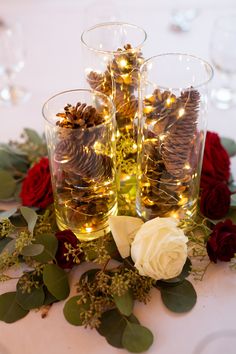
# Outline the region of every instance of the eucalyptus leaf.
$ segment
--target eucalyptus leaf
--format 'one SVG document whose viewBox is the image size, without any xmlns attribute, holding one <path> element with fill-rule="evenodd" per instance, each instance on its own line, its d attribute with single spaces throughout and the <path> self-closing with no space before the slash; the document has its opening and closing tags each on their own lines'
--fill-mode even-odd
<svg viewBox="0 0 236 354">
<path fill-rule="evenodd" d="M 110 344 L 115 347 L 119 348 L 123 348 L 122 341 L 123 333 L 126 326 L 126 320 L 117 309 L 113 309 L 103 313 L 101 317 L 101 323 L 98 329 L 96 330 L 98 331 L 100 335 L 104 336 L 108 342 Z"/>
<path fill-rule="evenodd" d="M 58 241 L 54 234 L 42 234 L 36 236 L 36 241 L 35 239 L 36 244 L 40 244 L 43 245 L 44 249 L 42 253 L 39 254 L 34 256 L 33 258 L 37 261 L 41 263 L 46 263 L 55 258 L 55 256 L 58 246 Z"/>
<path fill-rule="evenodd" d="M 39 135 L 35 130 L 29 128 L 25 128 L 24 131 L 30 141 L 36 145 L 41 145 L 43 143 L 42 139 Z"/>
<path fill-rule="evenodd" d="M 8 152 L 0 147 L 0 168 L 4 170 L 11 169 L 12 169 L 12 166 L 13 168 L 11 161 L 11 157 L 10 159 L 11 155 L 10 156 L 9 152 Z"/>
<path fill-rule="evenodd" d="M 140 353 L 145 351 L 149 349 L 153 342 L 153 335 L 151 331 L 147 328 L 138 324 L 127 322 L 123 335 L 122 340 L 123 347 L 127 349 L 129 351 L 135 353 Z"/>
<path fill-rule="evenodd" d="M 0 200 L 4 200 L 8 199 L 12 197 L 16 189 L 16 182 L 10 172 L 4 170 L 0 170 Z"/>
<path fill-rule="evenodd" d="M 84 324 L 83 323 L 80 316 L 82 312 L 89 310 L 90 305 L 90 301 L 86 301 L 88 302 L 82 304 L 78 304 L 78 300 L 80 300 L 80 296 L 75 296 L 71 298 L 65 303 L 65 305 L 63 311 L 65 317 L 67 321 L 71 324 L 76 326 L 80 326 Z"/>
<path fill-rule="evenodd" d="M 19 281 L 17 285 L 16 301 L 23 309 L 28 310 L 41 307 L 44 303 L 45 295 L 42 286 L 38 288 L 35 288 L 35 287 L 31 289 L 31 292 L 22 292 L 22 290 L 20 286 L 19 285 Z"/>
<path fill-rule="evenodd" d="M 4 252 L 9 252 L 7 253 L 11 254 L 15 251 L 16 239 L 11 239 L 5 246 L 3 249 Z"/>
<path fill-rule="evenodd" d="M 130 316 L 132 312 L 134 303 L 132 292 L 129 289 L 126 293 L 121 296 L 113 295 L 113 298 L 116 305 L 118 309 L 122 314 L 126 316 Z"/>
<path fill-rule="evenodd" d="M 43 274 L 43 281 L 49 292 L 59 300 L 63 300 L 67 298 L 69 294 L 70 290 L 68 280 L 67 273 L 56 265 L 52 264 L 48 264 L 44 267 Z"/>
<path fill-rule="evenodd" d="M 36 256 L 37 255 L 41 254 L 44 250 L 44 246 L 41 244 L 31 244 L 29 245 L 24 247 L 21 252 L 21 255 L 28 257 Z"/>
<path fill-rule="evenodd" d="M 229 156 L 231 157 L 236 155 L 236 143 L 233 139 L 224 137 L 221 137 L 221 143 L 228 153 Z"/>
<path fill-rule="evenodd" d="M 92 282 L 94 279 L 97 273 L 101 271 L 101 269 L 97 268 L 93 268 L 95 269 L 90 269 L 82 274 L 80 278 L 79 283 L 81 283 L 84 278 L 85 280 L 86 278 L 87 282 Z"/>
<path fill-rule="evenodd" d="M 197 297 L 196 292 L 194 288 L 190 282 L 185 279 L 184 281 L 180 283 L 175 286 L 169 287 L 171 286 L 161 287 L 160 292 L 161 290 L 161 297 L 163 302 L 168 309 L 174 312 L 179 313 L 187 312 L 191 310 L 194 306 L 196 303 Z"/>
<path fill-rule="evenodd" d="M 45 296 L 43 305 L 49 305 L 53 303 L 58 302 L 58 301 L 55 296 L 52 295 L 45 286 L 43 287 Z"/>
<path fill-rule="evenodd" d="M 16 301 L 16 292 L 10 292 L 0 295 L 0 320 L 5 322 L 8 323 L 12 323 L 24 317 L 28 314 L 29 311 L 22 308 Z"/>
<path fill-rule="evenodd" d="M 13 208 L 7 211 L 5 211 L 0 213 L 0 222 L 5 219 L 7 219 L 14 215 L 16 213 L 17 209 L 18 208 Z"/>
<path fill-rule="evenodd" d="M 6 238 L 0 239 L 0 254 L 3 250 L 3 248 L 4 250 L 6 246 L 11 240 L 12 242 L 12 238 L 8 237 L 4 237 Z"/>
<path fill-rule="evenodd" d="M 32 209 L 28 207 L 23 206 L 19 208 L 22 215 L 26 221 L 28 225 L 28 229 L 32 234 L 33 232 L 34 228 L 36 224 L 38 216 L 36 212 Z"/>
</svg>

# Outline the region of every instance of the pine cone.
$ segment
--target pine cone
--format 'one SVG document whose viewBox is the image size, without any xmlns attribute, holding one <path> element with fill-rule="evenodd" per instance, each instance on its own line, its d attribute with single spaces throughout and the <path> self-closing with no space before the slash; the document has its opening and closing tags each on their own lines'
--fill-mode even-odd
<svg viewBox="0 0 236 354">
<path fill-rule="evenodd" d="M 196 91 L 188 91 L 181 93 L 179 100 L 179 115 L 169 130 L 163 142 L 161 149 L 162 157 L 167 171 L 175 177 L 177 178 L 181 178 L 187 173 L 191 170 L 191 166 L 189 166 L 189 162 L 192 148 L 193 141 L 196 133 L 196 129 L 198 114 L 200 97 L 199 92 L 195 90 Z"/>
<path fill-rule="evenodd" d="M 70 140 L 72 139 L 66 139 L 68 140 L 63 140 L 58 143 L 55 150 L 55 161 L 63 165 L 63 169 L 68 173 L 72 172 L 73 174 L 77 174 L 85 181 L 91 182 L 92 181 L 96 181 L 96 182 L 107 179 L 112 178 L 113 162 L 109 156 L 101 154 L 97 154 L 94 150 L 79 144 L 75 141 Z"/>
<path fill-rule="evenodd" d="M 106 70 L 105 73 L 100 73 L 93 71 L 90 72 L 87 76 L 87 81 L 92 89 L 96 90 L 109 96 L 110 95 L 112 94 L 112 81 L 110 73 Z"/>
<path fill-rule="evenodd" d="M 138 108 L 138 99 L 133 95 L 131 95 L 125 91 L 117 91 L 116 94 L 115 98 L 116 112 L 116 117 L 118 125 L 119 128 L 123 128 L 122 127 L 127 125 L 128 124 L 133 124 L 133 121 L 136 115 Z"/>
</svg>

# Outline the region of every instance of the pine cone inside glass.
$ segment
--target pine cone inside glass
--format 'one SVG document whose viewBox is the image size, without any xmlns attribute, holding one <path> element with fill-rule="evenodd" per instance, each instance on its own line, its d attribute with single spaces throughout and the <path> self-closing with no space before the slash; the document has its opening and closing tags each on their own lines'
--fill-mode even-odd
<svg viewBox="0 0 236 354">
<path fill-rule="evenodd" d="M 57 122 L 58 140 L 55 147 L 54 156 L 54 162 L 57 166 L 57 175 L 54 177 L 57 190 L 56 197 L 56 212 L 62 216 L 60 220 L 66 220 L 65 224 L 80 230 L 80 235 L 92 232 L 101 229 L 105 219 L 107 219 L 109 214 L 113 214 L 116 207 L 115 172 L 114 159 L 114 153 L 111 147 L 114 136 L 114 125 L 105 107 L 100 107 L 99 101 L 96 108 L 85 103 L 78 102 L 75 106 L 68 104 L 64 107 L 64 111 L 57 114 L 59 118 Z M 58 226 L 63 230 L 66 226 L 63 224 Z"/>
<path fill-rule="evenodd" d="M 143 104 L 143 118 L 144 122 L 142 130 L 143 141 L 138 166 L 138 180 L 139 189 L 138 193 L 140 197 L 137 206 L 138 210 L 143 210 L 142 215 L 146 220 L 156 216 L 172 216 L 180 218 L 185 216 L 185 212 L 182 208 L 190 209 L 196 207 L 196 200 L 191 199 L 194 194 L 195 197 L 199 177 L 197 169 L 197 150 L 202 140 L 202 136 L 201 132 L 197 130 L 197 123 L 199 111 L 200 99 L 200 95 L 198 91 L 191 88 L 187 90 L 180 92 L 179 97 L 170 91 L 165 90 L 155 89 L 152 95 L 145 98 Z"/>
</svg>

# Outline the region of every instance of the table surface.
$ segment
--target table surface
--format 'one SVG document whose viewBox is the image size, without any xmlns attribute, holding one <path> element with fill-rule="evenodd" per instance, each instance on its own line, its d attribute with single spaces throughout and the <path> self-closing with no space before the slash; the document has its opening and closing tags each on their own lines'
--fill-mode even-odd
<svg viewBox="0 0 236 354">
<path fill-rule="evenodd" d="M 137 24 L 144 28 L 149 35 L 144 50 L 145 57 L 166 52 L 181 52 L 193 54 L 209 60 L 209 39 L 213 22 L 220 14 L 236 12 L 236 0 L 175 1 L 145 0 L 118 0 L 80 0 L 38 0 L 0 0 L 0 18 L 18 20 L 23 24 L 25 45 L 27 51 L 25 67 L 16 77 L 16 82 L 31 91 L 31 98 L 26 104 L 10 107 L 0 107 L 0 142 L 6 142 L 18 138 L 24 127 L 31 127 L 43 133 L 42 105 L 53 94 L 67 89 L 84 87 L 83 69 L 84 65 L 80 41 L 80 33 L 86 28 L 99 22 L 117 20 Z M 225 263 L 210 266 L 203 281 L 194 283 L 198 296 L 197 304 L 193 310 L 186 314 L 173 314 L 162 306 L 159 292 L 154 290 L 149 305 L 136 304 L 135 313 L 143 324 L 152 330 L 155 337 L 154 344 L 147 353 L 164 354 L 210 354 L 235 353 L 236 343 L 236 304 L 235 300 L 236 288 L 236 276 Z M 0 354 L 41 354 L 45 352 L 52 354 L 101 354 L 112 354 L 125 352 L 108 345 L 103 338 L 94 331 L 72 326 L 65 321 L 62 313 L 63 303 L 53 305 L 46 319 L 41 319 L 40 312 L 33 311 L 25 318 L 10 326 L 0 321 Z M 225 111 L 219 110 L 210 105 L 208 116 L 208 129 L 217 132 L 222 135 L 234 138 L 236 125 L 236 108 Z M 170 16 L 173 6 L 180 8 L 194 7 L 199 9 L 199 16 L 193 21 L 191 31 L 186 33 L 174 33 L 169 30 Z M 15 285 L 11 282 L 0 284 L 0 293 L 13 290 Z M 85 270 L 87 265 L 83 265 L 72 274 L 72 282 L 78 279 L 80 272 Z M 212 88 L 219 83 L 219 76 L 216 72 L 211 84 Z M 232 159 L 232 171 L 236 176 L 236 160 Z M 4 82 L 0 81 L 0 87 Z"/>
</svg>

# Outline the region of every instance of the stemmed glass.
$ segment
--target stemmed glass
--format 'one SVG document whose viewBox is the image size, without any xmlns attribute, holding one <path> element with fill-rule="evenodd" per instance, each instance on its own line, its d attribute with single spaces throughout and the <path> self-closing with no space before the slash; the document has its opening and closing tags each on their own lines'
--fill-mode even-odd
<svg viewBox="0 0 236 354">
<path fill-rule="evenodd" d="M 236 72 L 236 15 L 229 15 L 219 18 L 214 24 L 211 36 L 210 45 L 210 51 L 211 59 L 214 65 L 217 70 L 221 75 L 221 86 L 217 88 L 213 89 L 212 94 L 213 103 L 219 108 L 223 109 L 227 109 L 231 107 L 236 104 L 236 90 L 235 86 Z"/>
<path fill-rule="evenodd" d="M 0 103 L 12 104 L 16 104 L 24 101 L 29 98 L 29 93 L 25 88 L 19 87 L 14 84 L 14 79 L 15 75 L 23 69 L 24 65 L 24 54 L 23 41 L 22 28 L 19 23 L 9 24 L 4 24 L 0 26 L 0 73 L 1 77 L 5 79 L 6 82 L 4 86 L 0 91 Z"/>
</svg>

